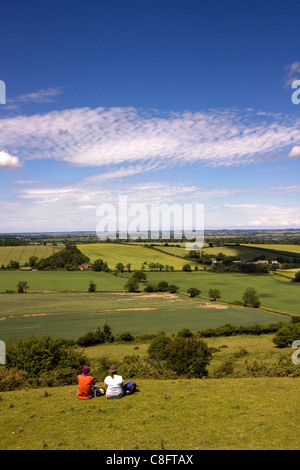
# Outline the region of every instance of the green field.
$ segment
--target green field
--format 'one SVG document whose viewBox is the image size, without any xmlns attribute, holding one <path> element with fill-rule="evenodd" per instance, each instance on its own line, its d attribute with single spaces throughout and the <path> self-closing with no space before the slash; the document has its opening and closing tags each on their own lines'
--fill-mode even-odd
<svg viewBox="0 0 300 470">
<path fill-rule="evenodd" d="M 218 288 L 221 292 L 221 299 L 232 302 L 237 301 L 241 301 L 244 292 L 248 287 L 252 287 L 257 290 L 257 294 L 261 302 L 261 307 L 267 308 L 273 310 L 296 315 L 300 314 L 299 305 L 300 291 L 300 287 L 299 283 L 294 283 L 289 279 L 271 274 L 261 275 L 233 273 L 216 273 L 201 271 L 198 272 L 182 273 L 147 273 L 147 282 L 155 284 L 164 280 L 170 284 L 174 284 L 178 286 L 181 292 L 187 292 L 188 288 L 193 287 L 197 287 L 201 292 L 201 296 L 208 297 L 208 292 L 210 288 Z"/>
<path fill-rule="evenodd" d="M 212 255 L 217 255 L 222 252 L 225 256 L 236 256 L 243 260 L 249 260 L 264 255 L 269 258 L 275 259 L 279 256 L 284 256 L 288 258 L 292 258 L 300 254 L 300 245 L 250 245 L 232 245 L 209 247 L 202 248 L 200 251 Z M 154 247 L 162 251 L 179 257 L 183 257 L 189 252 L 183 247 L 158 246 L 160 247 Z"/>
<path fill-rule="evenodd" d="M 36 256 L 40 259 L 41 258 L 45 258 L 50 256 L 63 248 L 57 246 L 43 245 L 28 245 L 24 246 L 0 246 L 0 266 L 4 265 L 6 267 L 10 260 L 17 261 L 20 265 L 24 265 L 28 261 L 31 256 Z"/>
<path fill-rule="evenodd" d="M 17 283 L 21 280 L 27 282 L 30 291 L 61 291 L 66 290 L 70 291 L 77 290 L 83 290 L 87 291 L 91 280 L 95 282 L 97 290 L 116 290 L 123 289 L 126 279 L 118 277 L 108 273 L 103 272 L 85 271 L 31 271 L 9 270 L 2 270 L 0 273 L 0 292 L 12 291 L 16 291 L 17 287 Z"/>
<path fill-rule="evenodd" d="M 131 270 L 137 270 L 141 269 L 143 263 L 147 262 L 143 269 L 148 270 L 148 263 L 158 263 L 165 265 L 173 266 L 175 270 L 181 270 L 183 265 L 187 263 L 187 261 L 173 256 L 167 253 L 163 253 L 157 250 L 148 248 L 144 246 L 125 244 L 120 244 L 100 243 L 98 244 L 77 244 L 77 247 L 93 262 L 97 259 L 102 259 L 108 263 L 109 268 L 114 269 L 117 263 L 121 263 L 125 266 L 129 263 L 131 263 Z M 195 265 L 195 263 L 190 263 L 191 265 Z"/>
<path fill-rule="evenodd" d="M 300 252 L 300 245 L 293 245 L 273 244 L 264 244 L 258 245 L 254 244 L 252 245 L 248 245 L 251 246 L 261 249 L 265 249 L 274 251 L 278 251 L 292 253 L 296 255 L 298 254 L 299 256 Z"/>
<path fill-rule="evenodd" d="M 143 333 L 156 333 L 163 330 L 168 334 L 175 333 L 185 327 L 195 332 L 199 329 L 214 327 L 229 323 L 237 326 L 241 325 L 274 323 L 280 321 L 290 321 L 289 317 L 271 313 L 260 310 L 224 304 L 180 295 L 165 293 L 146 294 L 142 293 L 111 292 L 83 293 L 46 293 L 0 294 L 1 309 L 0 318 L 0 338 L 4 340 L 32 335 L 48 335 L 65 338 L 76 339 L 89 331 L 93 331 L 105 321 L 113 328 L 113 335 L 128 331 L 135 335 Z"/>
</svg>

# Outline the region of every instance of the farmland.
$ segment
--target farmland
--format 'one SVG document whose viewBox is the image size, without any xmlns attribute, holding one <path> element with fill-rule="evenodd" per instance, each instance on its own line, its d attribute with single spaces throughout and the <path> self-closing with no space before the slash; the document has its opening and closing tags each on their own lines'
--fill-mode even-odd
<svg viewBox="0 0 300 470">
<path fill-rule="evenodd" d="M 108 263 L 109 268 L 114 269 L 117 263 L 122 263 L 125 267 L 129 262 L 131 265 L 131 269 L 134 270 L 141 269 L 142 265 L 146 262 L 144 269 L 149 271 L 149 263 L 159 263 L 165 266 L 168 265 L 173 266 L 175 270 L 181 270 L 183 265 L 188 261 L 175 257 L 167 253 L 163 253 L 157 250 L 140 245 L 120 244 L 100 243 L 98 244 L 78 244 L 77 247 L 93 262 L 97 259 L 102 259 Z M 195 263 L 190 263 L 191 265 L 195 265 Z"/>
<path fill-rule="evenodd" d="M 279 256 L 282 256 L 288 259 L 300 255 L 300 245 L 269 245 L 265 244 L 257 245 L 252 244 L 246 245 L 233 245 L 227 244 L 224 246 L 215 246 L 211 247 L 205 246 L 199 251 L 212 255 L 217 255 L 221 252 L 225 255 L 238 257 L 242 260 L 250 260 L 260 256 L 264 256 L 275 259 Z M 188 252 L 183 245 L 182 247 L 175 246 L 164 246 L 154 247 L 163 252 L 180 257 L 184 257 Z"/>
<path fill-rule="evenodd" d="M 4 265 L 5 266 L 12 260 L 17 261 L 21 265 L 23 265 L 28 262 L 28 261 L 31 256 L 35 256 L 39 258 L 44 258 L 50 256 L 61 249 L 61 247 L 49 245 L 26 245 L 24 246 L 0 246 L 0 266 Z"/>
<path fill-rule="evenodd" d="M 228 323 L 238 326 L 242 325 L 275 323 L 279 321 L 288 321 L 289 317 L 268 312 L 258 309 L 246 308 L 242 306 L 230 305 L 175 294 L 163 293 L 148 294 L 144 293 L 111 292 L 81 293 L 52 293 L 1 294 L 1 309 L 0 320 L 1 338 L 6 339 L 17 337 L 23 337 L 33 334 L 37 335 L 48 334 L 58 337 L 75 339 L 89 331 L 94 330 L 106 320 L 116 334 L 128 331 L 135 335 L 143 333 L 155 333 L 159 331 L 164 331 L 169 334 L 177 332 L 181 328 L 188 328 L 194 331 L 205 328 L 218 326 Z"/>
<path fill-rule="evenodd" d="M 255 275 L 251 274 L 228 273 L 224 274 L 204 271 L 199 272 L 181 273 L 147 273 L 147 282 L 155 284 L 166 279 L 169 284 L 174 284 L 178 286 L 181 292 L 186 293 L 190 287 L 195 287 L 201 290 L 201 296 L 208 297 L 208 292 L 210 288 L 215 288 L 220 290 L 222 300 L 232 302 L 237 301 L 241 301 L 243 293 L 248 287 L 252 287 L 256 289 L 258 296 L 261 301 L 261 306 L 276 311 L 292 314 L 300 314 L 299 309 L 299 304 L 300 288 L 299 283 L 293 283 L 290 279 L 270 274 Z"/>
</svg>

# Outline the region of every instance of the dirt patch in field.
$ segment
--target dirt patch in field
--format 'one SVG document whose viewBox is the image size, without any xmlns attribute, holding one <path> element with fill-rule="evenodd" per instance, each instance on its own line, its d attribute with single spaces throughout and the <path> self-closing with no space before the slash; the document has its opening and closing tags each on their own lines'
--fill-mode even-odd
<svg viewBox="0 0 300 470">
<path fill-rule="evenodd" d="M 140 311 L 147 310 L 154 310 L 158 308 L 122 308 L 118 309 L 118 308 L 114 310 L 119 311 L 138 311 L 142 310 Z"/>
<path fill-rule="evenodd" d="M 41 313 L 43 314 L 24 314 L 23 317 L 40 316 L 44 316 L 48 315 L 45 313 Z"/>
<path fill-rule="evenodd" d="M 211 303 L 206 302 L 206 304 L 204 305 L 199 305 L 199 308 L 207 308 L 224 309 L 228 309 L 228 305 L 213 304 Z"/>
</svg>

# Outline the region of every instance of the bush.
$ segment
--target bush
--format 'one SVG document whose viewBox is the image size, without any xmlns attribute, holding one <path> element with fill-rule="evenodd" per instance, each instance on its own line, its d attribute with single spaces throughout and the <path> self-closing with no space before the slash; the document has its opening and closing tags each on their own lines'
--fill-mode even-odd
<svg viewBox="0 0 300 470">
<path fill-rule="evenodd" d="M 5 366 L 0 366 L 0 391 L 10 391 L 18 389 L 23 387 L 27 377 L 27 373 L 14 367 L 9 368 Z"/>
<path fill-rule="evenodd" d="M 139 290 L 139 284 L 138 279 L 133 278 L 129 278 L 127 282 L 124 287 L 128 292 L 138 292 Z"/>
<path fill-rule="evenodd" d="M 118 341 L 130 342 L 134 341 L 135 338 L 134 337 L 130 332 L 124 332 L 120 334 L 116 337 L 117 342 Z"/>
<path fill-rule="evenodd" d="M 50 336 L 46 336 L 39 338 L 32 336 L 25 339 L 20 339 L 13 343 L 6 344 L 6 360 L 7 368 L 21 370 L 27 374 L 28 379 L 35 379 L 45 373 L 55 370 L 71 369 L 78 373 L 86 362 L 86 359 L 82 352 L 76 351 L 70 344 L 75 344 L 64 340 L 51 338 Z"/>
<path fill-rule="evenodd" d="M 17 291 L 18 293 L 22 293 L 26 292 L 26 291 L 29 287 L 26 281 L 19 281 L 17 285 Z"/>
<path fill-rule="evenodd" d="M 178 331 L 177 336 L 186 337 L 192 337 L 193 335 L 193 333 L 187 328 L 182 328 L 182 329 Z"/>
<path fill-rule="evenodd" d="M 76 344 L 81 347 L 88 347 L 107 342 L 113 342 L 114 340 L 110 326 L 105 322 L 103 326 L 103 328 L 98 327 L 94 332 L 88 332 L 84 335 L 80 337 L 76 340 Z"/>
<path fill-rule="evenodd" d="M 232 360 L 228 359 L 226 359 L 213 373 L 213 377 L 216 378 L 223 378 L 229 376 L 230 376 L 233 374 L 234 368 Z"/>
<path fill-rule="evenodd" d="M 165 350 L 166 366 L 177 374 L 177 376 L 182 376 L 200 378 L 207 375 L 207 366 L 210 362 L 212 354 L 207 345 L 204 341 L 194 338 L 186 338 L 178 336 L 167 345 Z"/>
<path fill-rule="evenodd" d="M 192 287 L 188 289 L 187 292 L 190 296 L 190 297 L 194 297 L 198 296 L 201 292 L 199 289 Z"/>
<path fill-rule="evenodd" d="M 96 284 L 92 281 L 90 281 L 89 285 L 88 292 L 95 292 L 96 290 Z"/>
<path fill-rule="evenodd" d="M 274 344 L 278 347 L 280 348 L 291 347 L 293 341 L 298 340 L 300 339 L 300 323 L 291 323 L 280 328 L 273 339 Z"/>
<path fill-rule="evenodd" d="M 148 354 L 150 358 L 155 359 L 162 360 L 160 359 L 165 359 L 166 355 L 166 349 L 169 344 L 170 344 L 171 340 L 164 332 L 161 332 L 151 341 L 148 350 Z"/>
</svg>

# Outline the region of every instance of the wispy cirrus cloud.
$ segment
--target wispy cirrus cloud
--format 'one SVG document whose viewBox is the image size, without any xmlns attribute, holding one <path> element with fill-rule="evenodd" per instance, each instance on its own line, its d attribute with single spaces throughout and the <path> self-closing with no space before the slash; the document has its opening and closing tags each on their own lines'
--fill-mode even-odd
<svg viewBox="0 0 300 470">
<path fill-rule="evenodd" d="M 299 140 L 300 130 L 300 118 L 268 113 L 259 114 L 251 111 L 243 112 L 236 110 L 212 110 L 208 112 L 173 112 L 163 113 L 153 110 L 143 110 L 132 108 L 77 108 L 66 110 L 49 112 L 41 115 L 19 116 L 0 119 L 0 148 L 13 153 L 23 159 L 52 158 L 76 166 L 104 167 L 123 166 L 123 175 L 146 171 L 149 167 L 162 168 L 198 163 L 210 166 L 225 166 L 244 165 L 270 158 L 275 154 L 287 155 Z"/>
<path fill-rule="evenodd" d="M 29 103 L 27 102 L 44 103 L 52 102 L 56 101 L 56 97 L 62 93 L 62 88 L 60 87 L 51 87 L 47 89 L 43 89 L 33 92 L 31 92 L 17 96 L 17 97 L 9 99 L 8 102 L 13 103 Z"/>
</svg>

